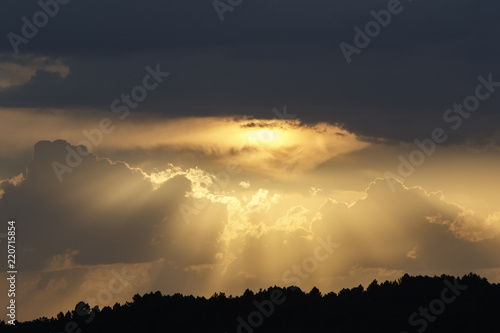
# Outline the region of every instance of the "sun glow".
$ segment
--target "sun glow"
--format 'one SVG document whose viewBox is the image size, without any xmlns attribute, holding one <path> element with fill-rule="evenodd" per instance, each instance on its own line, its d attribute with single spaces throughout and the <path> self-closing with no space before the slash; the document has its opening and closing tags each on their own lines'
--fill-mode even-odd
<svg viewBox="0 0 500 333">
<path fill-rule="evenodd" d="M 278 130 L 274 130 L 267 129 L 263 130 L 255 130 L 251 131 L 246 134 L 246 138 L 253 144 L 278 144 L 281 138 L 282 138 L 282 133 Z"/>
</svg>

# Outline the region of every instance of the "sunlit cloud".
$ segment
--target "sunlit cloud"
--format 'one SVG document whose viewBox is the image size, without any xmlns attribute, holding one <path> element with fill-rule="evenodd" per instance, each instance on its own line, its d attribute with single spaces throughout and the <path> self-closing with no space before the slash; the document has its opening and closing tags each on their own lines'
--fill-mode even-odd
<svg viewBox="0 0 500 333">
<path fill-rule="evenodd" d="M 11 145 L 0 150 L 0 155 L 11 156 L 16 151 L 26 150 L 39 140 L 54 140 L 62 138 L 75 145 L 85 145 L 90 152 L 123 151 L 137 148 L 150 149 L 160 146 L 168 146 L 175 150 L 192 149 L 206 155 L 212 155 L 222 162 L 229 159 L 236 161 L 242 167 L 262 172 L 271 177 L 280 177 L 285 171 L 288 178 L 310 169 L 334 157 L 368 147 L 369 143 L 362 141 L 355 135 L 338 126 L 324 123 L 311 126 L 302 125 L 299 121 L 260 120 L 258 130 L 254 128 L 255 121 L 227 118 L 195 118 L 165 119 L 151 115 L 136 115 L 133 122 L 128 119 L 120 120 L 112 114 L 105 114 L 112 119 L 112 133 L 99 132 L 99 124 L 103 116 L 99 113 L 94 113 L 94 117 L 88 116 L 84 119 L 79 119 L 77 115 L 59 110 L 52 110 L 50 114 L 44 113 L 37 113 L 33 110 L 5 110 L 0 110 L 0 116 L 7 121 L 0 126 L 0 130 Z M 26 131 L 21 134 L 14 129 L 22 126 Z M 154 181 L 159 182 L 161 177 L 155 174 Z"/>
<path fill-rule="evenodd" d="M 319 239 L 337 244 L 334 252 L 301 282 L 304 288 L 318 287 L 324 291 L 345 287 L 345 283 L 368 283 L 374 278 L 383 279 L 422 269 L 431 273 L 459 273 L 476 268 L 494 275 L 500 247 L 498 240 L 500 221 L 498 212 L 484 217 L 467 208 L 447 200 L 442 192 L 429 192 L 421 187 L 409 187 L 395 180 L 390 180 L 396 191 L 392 191 L 386 179 L 376 179 L 352 202 L 340 200 L 335 188 L 323 183 L 321 188 L 299 184 L 291 189 L 274 186 L 282 181 L 255 183 L 247 179 L 248 175 L 235 173 L 223 182 L 217 172 L 200 168 L 185 168 L 171 164 L 161 171 L 148 172 L 121 161 L 114 161 L 91 154 L 60 184 L 50 166 L 53 159 L 64 161 L 66 142 L 46 142 L 37 143 L 35 153 L 26 173 L 2 182 L 3 196 L 0 200 L 0 219 L 15 214 L 21 221 L 37 221 L 29 227 L 20 229 L 26 246 L 19 253 L 26 271 L 23 293 L 30 293 L 32 301 L 24 294 L 19 295 L 33 315 L 48 315 L 58 306 L 69 306 L 84 297 L 91 297 L 93 304 L 105 304 L 96 295 L 105 290 L 113 269 L 119 270 L 121 265 L 138 277 L 119 294 L 107 293 L 115 300 L 124 300 L 134 292 L 160 289 L 170 292 L 186 292 L 208 296 L 217 291 L 240 293 L 247 288 L 257 288 L 294 281 L 292 275 L 283 280 L 283 274 L 315 253 Z M 33 304 L 50 293 L 64 295 L 63 300 L 51 295 L 54 307 L 36 311 Z M 53 230 L 48 239 L 38 237 L 46 229 Z M 43 204 L 40 204 L 40 189 L 43 189 Z M 188 221 L 181 207 L 187 207 Z M 337 193 L 337 199 L 330 197 L 330 193 Z"/>
</svg>

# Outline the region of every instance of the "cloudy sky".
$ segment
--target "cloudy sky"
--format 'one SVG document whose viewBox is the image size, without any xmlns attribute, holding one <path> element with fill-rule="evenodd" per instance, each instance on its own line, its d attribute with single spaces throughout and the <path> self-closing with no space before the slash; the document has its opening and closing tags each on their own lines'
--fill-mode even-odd
<svg viewBox="0 0 500 333">
<path fill-rule="evenodd" d="M 500 3 L 489 0 L 348 1 L 258 0 L 194 0 L 190 1 L 4 0 L 0 6 L 3 17 L 0 24 L 0 223 L 6 232 L 8 219 L 17 220 L 18 320 L 27 320 L 68 310 L 81 300 L 102 307 L 130 300 L 133 294 L 157 291 L 209 296 L 218 291 L 235 294 L 275 285 L 298 285 L 306 291 L 315 286 L 326 292 L 399 277 L 403 274 L 464 274 L 472 271 L 500 283 L 500 127 Z M 1 295 L 7 295 L 7 284 L 2 284 Z M 0 297 L 0 306 L 7 305 L 7 297 Z"/>
</svg>

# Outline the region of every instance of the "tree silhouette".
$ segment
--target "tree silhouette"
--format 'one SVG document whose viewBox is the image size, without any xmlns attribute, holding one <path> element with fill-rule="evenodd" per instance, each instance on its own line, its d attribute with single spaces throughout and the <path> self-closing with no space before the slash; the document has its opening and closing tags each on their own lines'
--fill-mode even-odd
<svg viewBox="0 0 500 333">
<path fill-rule="evenodd" d="M 275 286 L 255 293 L 248 289 L 240 296 L 227 296 L 222 292 L 213 294 L 209 299 L 178 294 L 164 296 L 159 292 L 133 296 L 132 301 L 100 309 L 80 301 L 71 312 L 59 312 L 55 318 L 40 318 L 12 326 L 0 321 L 0 332 L 51 332 L 55 333 L 116 332 L 289 332 L 411 332 L 500 332 L 500 285 L 491 283 L 475 274 L 471 273 L 460 278 L 445 275 L 429 277 L 404 275 L 396 281 L 386 281 L 380 284 L 375 279 L 366 290 L 361 285 L 350 289 L 342 289 L 338 294 L 331 292 L 324 295 L 315 286 L 307 294 L 297 287 L 282 288 Z M 428 319 L 419 313 L 425 310 Z"/>
</svg>

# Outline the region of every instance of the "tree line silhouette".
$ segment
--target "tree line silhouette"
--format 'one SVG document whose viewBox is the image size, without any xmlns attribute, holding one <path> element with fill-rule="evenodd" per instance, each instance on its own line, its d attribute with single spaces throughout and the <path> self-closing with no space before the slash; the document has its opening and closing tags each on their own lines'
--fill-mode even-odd
<svg viewBox="0 0 500 333">
<path fill-rule="evenodd" d="M 104 333 L 113 332 L 231 332 L 247 333 L 254 332 L 391 332 L 445 332 L 500 332 L 500 284 L 491 284 L 484 278 L 472 273 L 459 278 L 446 275 L 429 277 L 405 275 L 396 281 L 387 281 L 380 284 L 375 280 L 365 289 L 362 285 L 349 289 L 343 289 L 338 293 L 331 292 L 323 296 L 316 287 L 306 293 L 297 287 L 280 288 L 275 286 L 255 293 L 248 289 L 240 296 L 227 296 L 223 293 L 216 293 L 209 298 L 179 295 L 162 295 L 159 291 L 143 295 L 135 294 L 132 301 L 100 309 L 96 306 L 92 308 L 84 302 L 79 302 L 73 311 L 61 312 L 54 318 L 39 318 L 33 321 L 17 322 L 15 326 L 0 321 L 0 332 Z"/>
</svg>

